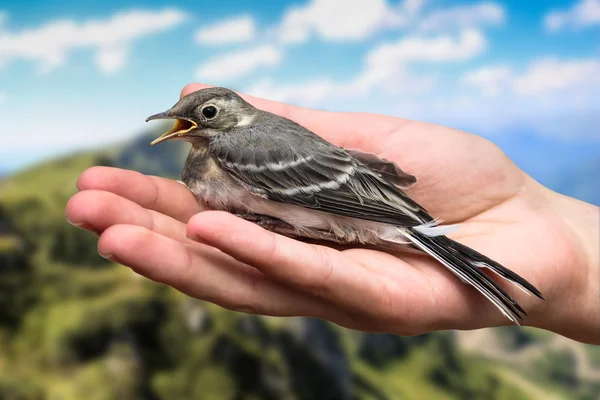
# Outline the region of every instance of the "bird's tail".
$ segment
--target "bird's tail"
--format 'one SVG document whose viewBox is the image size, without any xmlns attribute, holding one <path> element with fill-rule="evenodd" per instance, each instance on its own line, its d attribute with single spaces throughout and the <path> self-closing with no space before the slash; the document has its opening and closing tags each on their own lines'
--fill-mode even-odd
<svg viewBox="0 0 600 400">
<path fill-rule="evenodd" d="M 405 234 L 415 247 L 428 254 L 444 265 L 464 282 L 473 286 L 497 307 L 506 317 L 519 326 L 523 315 L 527 315 L 520 305 L 516 302 L 496 283 L 481 271 L 483 267 L 488 268 L 500 276 L 516 284 L 525 291 L 543 299 L 541 293 L 530 283 L 522 277 L 476 251 L 445 236 L 428 236 L 413 229 Z"/>
</svg>

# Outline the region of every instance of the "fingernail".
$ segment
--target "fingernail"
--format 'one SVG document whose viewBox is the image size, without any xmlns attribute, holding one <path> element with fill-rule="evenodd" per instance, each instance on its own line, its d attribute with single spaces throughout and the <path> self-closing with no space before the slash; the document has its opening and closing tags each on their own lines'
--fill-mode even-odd
<svg viewBox="0 0 600 400">
<path fill-rule="evenodd" d="M 68 219 L 70 218 L 66 217 L 65 216 L 66 221 L 70 224 L 76 227 L 81 228 L 84 226 L 84 223 L 76 223 Z"/>
<path fill-rule="evenodd" d="M 99 236 L 102 232 L 94 228 L 93 226 L 88 224 L 84 222 L 80 223 L 76 223 L 71 221 L 67 218 L 66 217 L 66 221 L 73 226 L 74 226 L 78 228 L 90 231 Z"/>
<path fill-rule="evenodd" d="M 257 310 L 251 307 L 247 306 L 242 306 L 238 307 L 232 308 L 232 311 L 244 313 L 249 314 L 258 314 Z"/>
<path fill-rule="evenodd" d="M 111 261 L 115 261 L 114 255 L 112 254 L 103 254 L 100 252 L 99 251 L 99 255 L 104 258 Z"/>
</svg>

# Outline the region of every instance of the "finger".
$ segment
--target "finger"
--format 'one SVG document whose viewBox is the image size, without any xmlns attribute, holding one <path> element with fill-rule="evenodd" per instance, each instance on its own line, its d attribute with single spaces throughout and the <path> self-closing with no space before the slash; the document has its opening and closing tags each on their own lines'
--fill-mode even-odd
<svg viewBox="0 0 600 400">
<path fill-rule="evenodd" d="M 409 314 L 397 322 L 395 331 L 401 332 L 406 326 L 419 327 L 424 331 L 456 329 L 474 329 L 492 326 L 505 325 L 508 320 L 489 302 L 482 300 L 482 295 L 471 286 L 463 283 L 451 272 L 437 261 L 424 254 L 401 252 L 394 255 L 376 251 L 366 252 L 353 249 L 344 252 L 351 258 L 362 265 L 384 275 L 390 289 L 390 293 L 402 292 L 410 306 Z M 410 268 L 402 268 L 404 263 L 399 262 L 398 257 L 408 264 Z"/>
<path fill-rule="evenodd" d="M 402 314 L 403 305 L 400 297 L 395 298 L 392 304 L 380 295 L 386 293 L 381 281 L 373 274 L 341 253 L 328 247 L 308 244 L 275 234 L 225 212 L 206 211 L 195 216 L 188 223 L 187 234 L 191 239 L 196 237 L 241 261 L 252 265 L 269 277 L 293 287 L 332 301 L 342 307 L 362 313 L 370 313 L 374 310 L 382 309 L 382 301 L 389 312 Z"/>
<path fill-rule="evenodd" d="M 361 113 L 348 113 L 330 112 L 300 107 L 239 93 L 243 98 L 258 108 L 290 119 L 304 126 L 310 130 L 341 147 L 361 149 L 367 151 L 380 152 L 382 145 L 390 134 L 396 133 L 399 129 L 410 121 L 405 119 L 380 115 Z M 185 86 L 180 94 L 183 96 L 195 91 L 211 86 L 199 83 L 193 83 Z"/>
<path fill-rule="evenodd" d="M 169 179 L 145 175 L 138 172 L 110 167 L 98 167 L 89 168 L 81 174 L 77 182 L 78 190 L 102 190 L 111 192 L 130 200 L 144 207 L 172 217 L 180 221 L 187 222 L 191 216 L 203 210 L 194 196 L 184 185 Z"/>
<path fill-rule="evenodd" d="M 223 253 L 204 250 L 205 246 L 191 247 L 141 227 L 128 225 L 115 225 L 106 230 L 100 237 L 98 247 L 100 254 L 131 267 L 134 271 L 155 281 L 167 284 L 191 296 L 217 304 L 231 310 L 277 316 L 310 316 L 322 318 L 341 319 L 340 313 L 322 301 L 295 291 L 268 279 L 258 271 L 235 260 Z"/>
<path fill-rule="evenodd" d="M 180 221 L 160 213 L 149 210 L 132 201 L 110 192 L 95 190 L 88 190 L 74 194 L 69 200 L 66 207 L 66 218 L 71 224 L 100 234 L 111 226 L 119 224 L 137 225 L 174 239 L 190 243 L 196 243 L 186 238 L 186 225 Z"/>
</svg>

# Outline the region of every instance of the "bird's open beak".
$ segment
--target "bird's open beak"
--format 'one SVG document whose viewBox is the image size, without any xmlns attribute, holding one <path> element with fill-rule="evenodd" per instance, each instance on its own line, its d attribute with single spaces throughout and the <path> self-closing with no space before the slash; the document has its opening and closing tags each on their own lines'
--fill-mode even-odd
<svg viewBox="0 0 600 400">
<path fill-rule="evenodd" d="M 151 116 L 146 119 L 146 123 L 151 120 L 164 119 L 176 119 L 174 126 L 168 131 L 163 134 L 150 143 L 149 146 L 152 146 L 163 142 L 172 139 L 184 136 L 192 130 L 197 128 L 198 126 L 195 122 L 190 120 L 172 115 L 169 111 L 165 111 Z"/>
</svg>

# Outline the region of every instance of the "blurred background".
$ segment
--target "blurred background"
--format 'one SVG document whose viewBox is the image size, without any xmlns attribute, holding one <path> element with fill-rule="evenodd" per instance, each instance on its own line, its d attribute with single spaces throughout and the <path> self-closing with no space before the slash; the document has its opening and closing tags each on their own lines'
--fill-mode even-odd
<svg viewBox="0 0 600 400">
<path fill-rule="evenodd" d="M 67 225 L 63 209 L 79 174 L 91 165 L 109 165 L 177 178 L 187 149 L 185 144 L 169 143 L 150 149 L 146 144 L 165 127 L 144 125 L 144 117 L 172 106 L 184 84 L 195 81 L 224 86 L 254 95 L 327 110 L 374 112 L 443 124 L 482 135 L 497 143 L 515 162 L 538 181 L 559 192 L 599 205 L 600 197 L 600 0 L 459 2 L 428 0 L 338 0 L 161 2 L 146 0 L 88 2 L 50 1 L 0 2 L 0 399 L 600 399 L 600 347 L 582 345 L 546 331 L 512 327 L 466 332 L 440 332 L 414 337 L 356 333 L 319 320 L 263 318 L 229 312 L 146 280 L 97 256 L 95 236 Z"/>
</svg>

